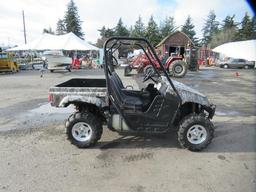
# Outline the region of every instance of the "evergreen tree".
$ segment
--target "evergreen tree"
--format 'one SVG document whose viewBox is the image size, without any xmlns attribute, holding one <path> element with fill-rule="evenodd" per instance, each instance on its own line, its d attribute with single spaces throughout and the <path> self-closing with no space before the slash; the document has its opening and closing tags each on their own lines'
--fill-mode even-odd
<svg viewBox="0 0 256 192">
<path fill-rule="evenodd" d="M 238 25 L 237 21 L 236 23 L 235 20 L 235 15 L 231 16 L 228 15 L 223 21 L 223 25 L 222 29 L 223 33 L 229 34 L 226 39 L 224 39 L 225 42 L 223 43 L 239 40 Z"/>
<path fill-rule="evenodd" d="M 231 16 L 228 15 L 223 21 L 223 25 L 222 30 L 230 30 L 230 29 L 234 30 L 238 30 L 238 26 L 237 28 L 238 23 L 236 23 L 234 19 L 235 17 L 235 15 Z"/>
<path fill-rule="evenodd" d="M 174 22 L 174 18 L 172 17 L 166 17 L 164 21 L 164 22 L 161 23 L 160 28 L 160 33 L 161 39 L 165 38 L 167 36 L 171 33 L 174 32 L 174 27 L 175 29 Z"/>
<path fill-rule="evenodd" d="M 48 29 L 44 28 L 43 31 L 43 33 L 54 34 L 54 32 L 50 26 Z"/>
<path fill-rule="evenodd" d="M 66 26 L 66 31 L 69 32 L 67 33 L 72 32 L 78 36 L 78 37 L 83 38 L 84 34 L 82 31 L 81 23 L 82 23 L 78 14 L 78 10 L 76 5 L 75 4 L 73 0 L 70 0 L 70 1 L 67 6 L 67 10 L 64 17 L 64 22 Z"/>
<path fill-rule="evenodd" d="M 216 21 L 216 16 L 213 10 L 212 9 L 209 13 L 209 14 L 202 30 L 203 32 L 203 38 L 202 43 L 207 44 L 210 42 L 214 33 L 217 33 L 218 29 L 218 21 Z"/>
<path fill-rule="evenodd" d="M 247 14 L 249 13 L 245 13 L 245 15 L 242 20 L 241 25 L 241 29 L 239 29 L 239 40 L 247 40 L 253 38 L 253 22 L 249 15 Z"/>
<path fill-rule="evenodd" d="M 131 36 L 136 37 L 144 37 L 145 35 L 145 28 L 143 23 L 142 20 L 141 16 L 139 16 L 139 17 L 134 26 L 134 27 L 131 32 Z"/>
<path fill-rule="evenodd" d="M 115 30 L 114 35 L 117 36 L 129 36 L 129 32 L 127 28 L 123 25 L 122 19 L 120 18 L 116 27 L 115 26 Z"/>
<path fill-rule="evenodd" d="M 238 33 L 238 29 L 237 24 L 234 19 L 235 15 L 231 16 L 228 15 L 223 21 L 222 28 L 218 29 L 220 30 L 212 36 L 212 39 L 210 43 L 212 47 L 213 48 L 217 46 L 225 43 L 230 42 L 237 40 L 239 40 Z"/>
<path fill-rule="evenodd" d="M 252 35 L 252 39 L 256 39 L 256 16 L 254 15 L 252 19 L 252 28 L 253 32 Z"/>
<path fill-rule="evenodd" d="M 192 20 L 190 16 L 188 16 L 185 22 L 185 23 L 182 27 L 182 32 L 184 32 L 195 44 L 196 39 L 195 37 L 196 33 L 194 29 L 194 25 L 192 24 Z"/>
<path fill-rule="evenodd" d="M 113 29 L 107 28 L 105 33 L 105 37 L 110 37 L 114 36 L 115 32 Z"/>
<path fill-rule="evenodd" d="M 107 28 L 104 26 L 103 25 L 102 29 L 98 30 L 100 32 L 100 36 L 103 37 L 110 38 L 108 37 L 114 36 L 114 32 L 115 33 L 113 29 Z"/>
<path fill-rule="evenodd" d="M 131 37 L 134 35 L 132 34 L 134 30 L 134 27 L 131 25 L 129 29 L 129 33 Z"/>
<path fill-rule="evenodd" d="M 153 46 L 155 46 L 160 42 L 161 38 L 160 36 L 158 27 L 155 21 L 154 20 L 153 16 L 150 17 L 150 18 L 147 26 L 145 35 L 146 37 Z"/>
<path fill-rule="evenodd" d="M 106 29 L 106 27 L 104 25 L 102 28 L 98 30 L 100 32 L 100 36 L 103 37 L 105 37 Z"/>
<path fill-rule="evenodd" d="M 98 39 L 96 45 L 98 47 L 103 48 L 104 43 L 107 39 L 108 38 L 114 36 L 114 32 L 115 33 L 113 29 L 107 28 L 104 26 L 99 30 L 98 30 L 100 33 L 101 38 Z"/>
<path fill-rule="evenodd" d="M 56 34 L 58 35 L 62 35 L 66 33 L 66 29 L 64 21 L 65 20 L 59 19 L 57 23 Z"/>
</svg>

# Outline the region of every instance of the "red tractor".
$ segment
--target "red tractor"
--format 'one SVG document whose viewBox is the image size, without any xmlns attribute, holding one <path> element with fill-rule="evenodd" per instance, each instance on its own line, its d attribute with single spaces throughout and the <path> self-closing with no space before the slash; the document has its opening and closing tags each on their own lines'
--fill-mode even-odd
<svg viewBox="0 0 256 192">
<path fill-rule="evenodd" d="M 128 65 L 125 69 L 125 75 L 128 75 L 131 71 L 133 69 L 137 69 L 138 73 L 139 73 L 143 72 L 144 74 L 148 73 L 149 70 L 154 70 L 152 66 L 151 64 L 150 66 L 150 61 L 148 58 L 149 56 L 152 61 L 154 66 L 156 66 L 157 69 L 160 69 L 160 65 L 158 63 L 154 58 L 150 52 L 148 50 L 148 54 L 140 54 L 134 57 L 130 62 L 129 67 Z M 160 56 L 159 58 L 161 59 L 165 68 L 166 68 L 170 75 L 181 78 L 184 77 L 187 72 L 187 65 L 182 56 L 178 56 L 173 54 L 174 55 L 172 55 L 166 59 Z"/>
</svg>

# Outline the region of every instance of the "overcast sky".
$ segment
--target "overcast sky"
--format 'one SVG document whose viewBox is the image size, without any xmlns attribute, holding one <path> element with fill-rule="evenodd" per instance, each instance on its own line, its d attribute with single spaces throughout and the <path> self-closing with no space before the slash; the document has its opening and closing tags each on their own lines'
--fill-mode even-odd
<svg viewBox="0 0 256 192">
<path fill-rule="evenodd" d="M 166 0 L 74 0 L 74 1 L 78 8 L 80 18 L 83 22 L 82 26 L 86 40 L 95 43 L 100 34 L 97 30 L 104 25 L 108 27 L 114 27 L 117 23 L 120 16 L 123 20 L 124 24 L 128 27 L 134 24 L 140 14 L 143 19 L 143 23 L 147 24 L 149 18 L 152 14 L 158 24 L 167 16 L 171 16 L 175 18 L 175 22 L 176 26 L 181 26 L 189 14 L 192 18 L 192 21 L 195 26 L 195 29 L 199 38 L 202 34 L 201 29 L 210 10 L 214 10 L 217 16 L 217 20 L 222 21 L 225 17 L 225 16 L 234 14 L 236 15 L 235 19 L 239 22 L 247 11 L 252 17 L 253 12 L 247 3 L 243 0 Z M 6 0 L 0 2 L 0 47 L 4 44 L 19 45 L 24 43 L 22 20 L 22 10 L 24 10 L 26 23 L 27 35 L 27 41 L 30 42 L 42 34 L 43 28 L 47 28 L 51 27 L 55 31 L 57 20 L 63 18 L 69 0 Z"/>
</svg>

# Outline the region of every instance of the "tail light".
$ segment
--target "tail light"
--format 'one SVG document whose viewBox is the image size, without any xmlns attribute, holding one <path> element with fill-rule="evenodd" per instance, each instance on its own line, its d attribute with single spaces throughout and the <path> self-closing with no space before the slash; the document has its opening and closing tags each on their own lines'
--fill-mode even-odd
<svg viewBox="0 0 256 192">
<path fill-rule="evenodd" d="M 48 96 L 48 101 L 51 102 L 53 101 L 53 96 L 54 95 L 50 94 Z"/>
</svg>

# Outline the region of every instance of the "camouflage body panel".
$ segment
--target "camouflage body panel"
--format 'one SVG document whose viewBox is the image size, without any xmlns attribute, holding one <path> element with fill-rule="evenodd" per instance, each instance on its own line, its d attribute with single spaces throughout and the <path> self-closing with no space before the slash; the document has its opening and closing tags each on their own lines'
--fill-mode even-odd
<svg viewBox="0 0 256 192">
<path fill-rule="evenodd" d="M 105 107 L 106 105 L 105 98 L 107 93 L 106 92 L 106 88 L 88 87 L 54 87 L 50 88 L 49 93 L 52 97 L 51 105 L 57 107 L 65 107 L 69 105 L 71 103 L 75 103 L 80 102 L 94 104 L 99 107 Z"/>
<path fill-rule="evenodd" d="M 196 90 L 189 87 L 184 84 L 174 80 L 172 80 L 172 81 L 180 96 L 182 100 L 182 104 L 189 102 L 196 103 L 206 106 L 210 106 L 210 103 L 205 95 L 197 91 Z M 166 78 L 162 76 L 162 78 L 161 82 L 162 86 L 166 86 L 165 90 L 171 94 L 175 94 L 175 93 L 171 86 Z"/>
<path fill-rule="evenodd" d="M 50 87 L 49 93 L 51 96 L 51 105 L 57 107 L 65 107 L 72 103 L 86 103 L 93 104 L 100 108 L 108 106 L 105 99 L 107 95 L 107 91 L 106 87 Z M 184 84 L 174 80 L 172 81 L 182 99 L 182 104 L 189 102 L 196 103 L 206 106 L 210 106 L 211 105 L 205 95 L 189 87 Z M 160 81 L 157 85 L 158 89 L 164 96 L 167 92 L 171 94 L 176 94 L 169 83 L 166 77 L 162 76 Z"/>
</svg>

